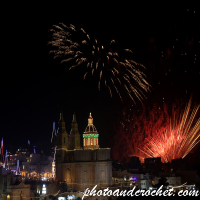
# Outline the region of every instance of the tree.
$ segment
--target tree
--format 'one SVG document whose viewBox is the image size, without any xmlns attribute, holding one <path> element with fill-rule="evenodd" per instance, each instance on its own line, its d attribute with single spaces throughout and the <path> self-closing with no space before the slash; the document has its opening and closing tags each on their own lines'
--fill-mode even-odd
<svg viewBox="0 0 200 200">
<path fill-rule="evenodd" d="M 162 184 L 165 189 L 169 184 L 167 181 L 168 180 L 164 177 L 161 177 L 158 181 L 158 183 L 154 185 L 154 187 L 159 188 L 160 188 L 160 187 Z"/>
</svg>

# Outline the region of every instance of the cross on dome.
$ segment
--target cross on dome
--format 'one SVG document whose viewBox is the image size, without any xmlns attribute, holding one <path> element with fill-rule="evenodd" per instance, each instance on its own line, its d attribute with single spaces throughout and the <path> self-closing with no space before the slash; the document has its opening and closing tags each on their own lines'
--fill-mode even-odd
<svg viewBox="0 0 200 200">
<path fill-rule="evenodd" d="M 88 125 L 93 125 L 93 119 L 91 115 L 91 112 L 88 119 Z"/>
</svg>

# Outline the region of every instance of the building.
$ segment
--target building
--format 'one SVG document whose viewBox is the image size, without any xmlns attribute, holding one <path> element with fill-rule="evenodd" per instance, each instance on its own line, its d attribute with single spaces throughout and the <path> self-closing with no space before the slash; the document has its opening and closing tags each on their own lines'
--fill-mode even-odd
<svg viewBox="0 0 200 200">
<path fill-rule="evenodd" d="M 6 153 L 4 167 L 5 169 L 10 171 L 15 175 L 21 175 L 23 180 L 24 179 L 47 180 L 51 180 L 55 179 L 55 166 L 54 159 L 52 156 L 48 156 L 44 154 L 40 154 L 25 152 L 28 150 L 26 149 L 18 149 L 18 151 L 14 154 L 9 153 L 11 152 Z"/>
<path fill-rule="evenodd" d="M 12 154 L 8 152 L 8 153 L 5 158 L 5 168 L 6 168 L 10 170 L 15 174 L 19 174 L 20 173 L 21 165 L 22 167 L 22 162 L 26 162 L 26 158 L 27 156 L 25 151 L 18 151 L 14 154 Z"/>
<path fill-rule="evenodd" d="M 53 157 L 40 154 L 30 154 L 29 158 L 28 156 L 26 162 L 22 162 L 21 173 L 22 177 L 25 179 L 29 178 L 37 180 L 41 180 L 45 181 L 46 180 L 50 180 L 54 179 L 53 172 Z"/>
<path fill-rule="evenodd" d="M 21 178 L 18 174 L 18 176 L 10 172 L 12 171 L 5 170 L 9 172 L 7 173 L 5 173 L 4 168 L 0 167 L 0 199 L 3 200 L 18 200 L 23 198 L 28 199 L 30 199 L 31 193 L 29 184 L 25 184 L 20 180 Z"/>
<path fill-rule="evenodd" d="M 98 140 L 99 135 L 96 128 L 93 124 L 93 119 L 90 113 L 88 120 L 88 124 L 83 135 L 83 149 L 81 149 L 80 142 L 80 135 L 78 131 L 78 125 L 76 121 L 76 117 L 74 113 L 70 134 L 66 133 L 65 124 L 63 117 L 63 113 L 61 112 L 60 116 L 58 132 L 57 133 L 56 161 L 56 180 L 60 182 L 66 181 L 68 187 L 78 190 L 83 190 L 87 188 L 93 188 L 96 184 L 99 187 L 106 187 L 112 184 L 112 162 L 110 156 L 110 148 L 100 148 Z"/>
<path fill-rule="evenodd" d="M 141 173 L 137 172 L 133 173 L 129 171 L 125 170 L 117 169 L 119 170 L 113 169 L 113 175 L 112 179 L 113 185 L 114 186 L 117 188 L 123 187 L 128 187 L 132 188 L 132 187 L 136 186 L 136 188 L 143 189 L 150 189 L 152 186 L 152 178 L 151 174 L 147 173 Z"/>
</svg>

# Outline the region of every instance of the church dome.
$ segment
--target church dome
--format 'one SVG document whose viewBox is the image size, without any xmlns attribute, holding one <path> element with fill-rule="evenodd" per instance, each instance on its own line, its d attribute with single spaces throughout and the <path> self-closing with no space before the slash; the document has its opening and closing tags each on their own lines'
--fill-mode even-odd
<svg viewBox="0 0 200 200">
<path fill-rule="evenodd" d="M 88 126 L 86 128 L 84 133 L 87 134 L 93 133 L 97 133 L 96 127 L 93 125 L 93 119 L 91 115 L 91 112 L 90 115 L 88 119 Z"/>
<path fill-rule="evenodd" d="M 94 125 L 88 125 L 85 130 L 85 133 L 97 133 L 97 131 Z"/>
</svg>

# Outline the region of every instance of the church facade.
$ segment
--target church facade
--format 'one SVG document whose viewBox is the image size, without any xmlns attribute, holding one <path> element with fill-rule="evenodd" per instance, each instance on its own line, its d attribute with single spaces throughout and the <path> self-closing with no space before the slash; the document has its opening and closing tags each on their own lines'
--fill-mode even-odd
<svg viewBox="0 0 200 200">
<path fill-rule="evenodd" d="M 65 128 L 65 123 L 63 117 L 63 113 L 61 112 L 59 121 L 58 126 L 56 146 L 56 180 L 60 182 L 66 181 L 68 187 L 73 189 L 80 190 L 84 190 L 89 187 L 89 188 L 93 188 L 97 184 L 99 188 L 110 186 L 112 183 L 112 162 L 110 156 L 110 148 L 100 148 L 99 143 L 99 135 L 93 123 L 93 119 L 90 113 L 88 120 L 88 124 L 83 135 L 83 149 L 81 148 L 80 139 L 80 135 L 78 131 L 78 125 L 76 121 L 76 117 L 74 113 L 72 122 L 70 135 L 68 134 Z"/>
</svg>

